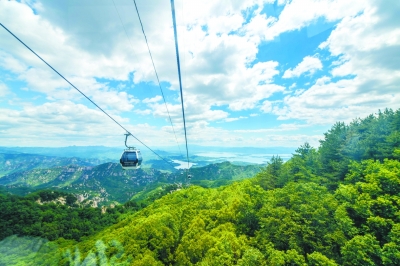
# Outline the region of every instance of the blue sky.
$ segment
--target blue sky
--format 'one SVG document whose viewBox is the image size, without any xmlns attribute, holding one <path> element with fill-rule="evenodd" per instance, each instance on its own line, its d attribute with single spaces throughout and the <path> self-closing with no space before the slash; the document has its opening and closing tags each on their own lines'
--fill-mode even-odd
<svg viewBox="0 0 400 266">
<path fill-rule="evenodd" d="M 400 1 L 296 0 L 248 0 L 214 1 L 175 0 L 177 18 L 183 89 L 189 145 L 244 147 L 297 147 L 307 141 L 316 147 L 324 133 L 337 121 L 349 122 L 358 117 L 362 118 L 383 108 L 400 109 L 400 16 Z M 174 135 L 164 104 L 132 0 L 115 0 L 57 1 L 43 0 L 15 1 L 0 0 L 0 22 L 26 43 L 76 86 L 150 147 L 175 146 L 184 147 L 184 137 L 170 4 L 168 0 L 136 0 L 174 127 Z M 93 145 L 122 146 L 125 132 L 53 72 L 2 28 L 0 28 L 0 146 L 48 146 Z M 142 146 L 132 141 L 132 145 Z"/>
</svg>

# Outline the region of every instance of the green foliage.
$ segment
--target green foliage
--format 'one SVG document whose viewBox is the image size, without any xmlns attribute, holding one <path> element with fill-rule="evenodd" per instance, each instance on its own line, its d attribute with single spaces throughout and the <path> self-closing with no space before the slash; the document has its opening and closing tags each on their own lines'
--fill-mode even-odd
<svg viewBox="0 0 400 266">
<path fill-rule="evenodd" d="M 61 154 L 57 154 L 56 156 L 47 156 L 36 154 L 32 154 L 32 150 L 28 148 L 25 148 L 31 151 L 16 152 L 16 150 L 20 149 L 16 147 L 12 148 L 0 148 L 0 178 L 3 176 L 18 172 L 25 172 L 34 169 L 47 168 L 51 168 L 59 166 L 67 166 L 73 164 L 83 166 L 92 166 L 100 163 L 99 159 L 82 159 L 74 157 L 64 158 L 66 157 L 57 157 Z"/>
<path fill-rule="evenodd" d="M 290 181 L 299 182 L 314 182 L 320 184 L 324 183 L 324 178 L 320 177 L 322 165 L 322 163 L 320 159 L 320 155 L 316 149 L 312 147 L 307 142 L 298 148 L 290 161 L 285 166 L 287 169 L 285 175 L 286 175 L 280 183 L 280 188 L 286 183 Z"/>
<path fill-rule="evenodd" d="M 25 197 L 21 197 L 13 195 L 0 195 L 0 207 L 1 211 L 0 220 L 0 240 L 12 235 L 30 236 L 41 237 L 50 240 L 55 240 L 59 238 L 72 239 L 78 241 L 83 237 L 91 235 L 100 230 L 108 226 L 117 222 L 118 218 L 121 214 L 140 209 L 140 207 L 131 202 L 123 206 L 117 206 L 110 208 L 103 214 L 100 208 L 84 207 L 78 207 L 75 196 L 62 192 L 45 190 L 37 192 Z M 61 204 L 64 200 L 65 205 Z"/>
<path fill-rule="evenodd" d="M 344 183 L 332 194 L 328 188 L 312 182 L 291 182 L 280 188 L 266 190 L 256 184 L 258 179 L 236 182 L 229 186 L 216 189 L 207 189 L 193 186 L 180 190 L 170 191 L 146 207 L 130 215 L 126 214 L 120 222 L 76 244 L 61 242 L 57 248 L 40 255 L 47 262 L 55 262 L 49 258 L 57 258 L 59 264 L 74 265 L 91 263 L 119 265 L 293 265 L 395 265 L 399 263 L 400 230 L 398 219 L 399 193 L 396 176 L 400 170 L 400 162 L 386 159 L 384 162 L 368 161 L 353 163 Z M 127 206 L 139 208 L 137 203 L 131 201 Z M 46 213 L 44 219 L 52 220 L 51 213 Z"/>
<path fill-rule="evenodd" d="M 339 181 L 344 179 L 350 159 L 343 151 L 346 146 L 347 148 L 347 139 L 349 142 L 353 141 L 353 137 L 347 138 L 347 135 L 349 131 L 348 127 L 344 123 L 338 122 L 326 133 L 324 133 L 325 137 L 324 139 L 320 141 L 321 145 L 320 144 L 319 152 L 321 157 L 321 161 L 322 169 L 329 181 L 328 185 L 332 188 L 335 188 L 335 184 Z"/>
<path fill-rule="evenodd" d="M 342 250 L 343 258 L 343 265 L 381 265 L 381 249 L 377 240 L 372 236 L 368 234 L 364 236 L 356 236 L 352 239 L 346 243 Z"/>
<path fill-rule="evenodd" d="M 12 235 L 13 225 L 24 234 L 42 232 L 45 237 L 58 240 L 41 245 L 45 251 L 33 256 L 32 249 L 27 252 L 16 251 L 22 258 L 12 258 L 15 264 L 34 258 L 35 265 L 85 265 L 89 264 L 114 265 L 400 265 L 400 164 L 398 160 L 400 120 L 400 111 L 386 110 L 362 119 L 357 119 L 349 125 L 337 123 L 326 133 L 318 150 L 306 143 L 299 147 L 288 162 L 284 163 L 278 156 L 274 156 L 264 169 L 252 179 L 235 182 L 235 178 L 239 176 L 228 162 L 196 170 L 194 180 L 200 182 L 202 176 L 207 176 L 208 185 L 218 181 L 228 185 L 214 189 L 195 186 L 186 187 L 165 184 L 161 187 L 151 187 L 135 196 L 135 201 L 127 202 L 125 206 L 107 210 L 111 216 L 115 217 L 114 224 L 97 231 L 95 217 L 110 217 L 106 215 L 96 216 L 96 210 L 88 209 L 81 213 L 73 204 L 73 197 L 64 200 L 73 207 L 53 203 L 36 206 L 37 195 L 52 201 L 56 200 L 51 192 L 43 192 L 23 199 L 12 196 L 0 196 L 0 201 L 6 203 L 3 208 L 7 216 L 2 222 L 0 231 Z M 80 242 L 72 242 L 59 238 L 60 227 L 70 228 L 71 238 Z M 81 224 L 78 230 L 62 221 L 67 219 Z M 19 220 L 36 222 L 24 227 Z M 113 166 L 103 165 L 103 172 Z M 16 236 L 7 239 L 19 242 Z M 80 231 L 88 233 L 83 238 Z M 133 212 L 123 212 L 129 208 Z M 19 207 L 13 209 L 13 204 Z M 7 252 L 6 257 L 11 258 Z"/>
<path fill-rule="evenodd" d="M 264 169 L 256 175 L 256 179 L 259 185 L 265 189 L 272 189 L 281 185 L 282 185 L 282 180 L 280 180 L 281 174 L 282 176 L 283 160 L 278 156 L 273 156 L 270 161 Z"/>
<path fill-rule="evenodd" d="M 262 266 L 266 265 L 266 263 L 264 259 L 264 255 L 257 249 L 251 247 L 246 250 L 245 251 L 241 259 L 238 260 L 238 264 L 236 265 L 243 266 L 249 266 L 258 265 Z"/>
<path fill-rule="evenodd" d="M 371 233 L 382 243 L 387 242 L 389 233 L 393 224 L 398 221 L 399 217 L 400 167 L 400 162 L 395 160 L 384 160 L 382 163 L 378 161 L 367 160 L 360 163 L 353 163 L 350 167 L 350 171 L 346 178 L 347 185 L 341 185 L 336 193 L 337 197 L 343 204 L 348 211 L 355 224 L 359 227 L 366 226 L 364 231 Z"/>
<path fill-rule="evenodd" d="M 382 260 L 384 265 L 400 265 L 400 224 L 398 223 L 393 225 L 391 232 L 389 233 L 390 241 L 383 246 L 382 255 Z"/>
<path fill-rule="evenodd" d="M 336 122 L 327 133 L 324 133 L 324 139 L 320 140 L 320 147 L 317 149 L 310 146 L 307 142 L 296 150 L 291 159 L 283 164 L 280 158 L 274 156 L 268 164 L 256 177 L 256 183 L 266 189 L 270 189 L 282 187 L 289 182 L 312 182 L 326 186 L 329 190 L 334 191 L 345 178 L 353 161 L 358 162 L 370 159 L 382 161 L 386 159 L 400 159 L 400 109 L 395 112 L 387 108 L 384 112 L 379 111 L 376 115 L 371 115 L 363 119 L 357 119 L 348 125 L 342 122 Z"/>
<path fill-rule="evenodd" d="M 62 246 L 58 244 L 39 237 L 18 237 L 14 235 L 6 238 L 0 241 L 0 265 L 56 265 L 61 259 L 61 255 L 58 248 Z M 71 243 L 67 241 L 67 245 L 71 245 Z M 58 242 L 63 242 L 63 239 Z"/>
<path fill-rule="evenodd" d="M 264 205 L 259 212 L 261 228 L 257 233 L 257 246 L 266 253 L 271 242 L 275 248 L 282 251 L 295 250 L 300 254 L 308 254 L 317 251 L 330 257 L 339 258 L 340 256 L 339 247 L 347 240 L 341 232 L 340 223 L 332 222 L 332 218 L 336 214 L 338 203 L 333 196 L 325 188 L 312 183 L 290 183 L 283 188 L 272 190 L 267 193 Z"/>
<path fill-rule="evenodd" d="M 314 252 L 312 253 L 307 255 L 308 265 L 313 266 L 337 266 L 338 264 L 333 260 L 328 258 L 324 255 L 318 252 Z"/>
<path fill-rule="evenodd" d="M 18 263 L 21 257 L 26 264 L 35 257 L 37 252 L 47 241 L 43 239 L 30 237 L 20 238 L 16 237 L 15 235 L 4 240 L 0 241 L 0 265 L 14 265 Z"/>
<path fill-rule="evenodd" d="M 131 198 L 131 202 L 135 204 L 140 204 L 140 206 L 146 206 L 150 204 L 156 200 L 166 195 L 182 188 L 182 185 L 178 184 L 165 184 L 161 186 L 160 185 L 156 185 L 148 186 L 148 187 Z"/>
<path fill-rule="evenodd" d="M 359 161 L 363 160 L 372 159 L 382 161 L 385 159 L 398 159 L 397 151 L 400 145 L 399 127 L 400 113 L 400 109 L 395 112 L 387 108 L 384 112 L 379 111 L 375 116 L 371 115 L 364 119 L 356 119 L 349 126 L 342 123 L 336 123 L 328 133 L 325 133 L 325 139 L 321 141 L 321 145 L 319 150 L 323 167 L 323 175 L 332 180 L 331 185 L 334 189 L 336 182 L 343 180 L 347 172 L 347 167 L 351 160 Z"/>
<path fill-rule="evenodd" d="M 286 252 L 274 249 L 269 249 L 267 252 L 267 265 L 271 265 L 294 266 L 302 266 L 306 265 L 305 258 L 301 255 L 295 250 L 291 249 L 292 250 L 287 250 Z"/>
<path fill-rule="evenodd" d="M 28 171 L 17 171 L 16 168 L 14 173 L 0 178 L 0 189 L 22 196 L 26 195 L 34 191 L 57 187 L 57 190 L 71 194 L 72 193 L 79 195 L 90 201 L 95 202 L 100 206 L 107 205 L 117 202 L 121 203 L 125 202 L 137 194 L 145 194 L 149 191 L 161 186 L 181 184 L 186 182 L 186 176 L 180 171 L 176 171 L 172 173 L 168 171 L 161 171 L 150 168 L 143 168 L 136 170 L 123 170 L 118 163 L 106 163 L 93 167 L 86 167 L 74 165 L 63 166 L 47 169 L 35 169 Z M 218 187 L 230 184 L 236 180 L 249 178 L 258 172 L 260 167 L 256 165 L 238 166 L 228 162 L 224 162 L 191 169 L 192 183 L 193 184 L 205 187 Z M 146 201 L 151 202 L 158 197 L 162 197 L 155 194 L 153 199 L 148 196 Z M 146 193 L 142 193 L 144 189 Z"/>
</svg>

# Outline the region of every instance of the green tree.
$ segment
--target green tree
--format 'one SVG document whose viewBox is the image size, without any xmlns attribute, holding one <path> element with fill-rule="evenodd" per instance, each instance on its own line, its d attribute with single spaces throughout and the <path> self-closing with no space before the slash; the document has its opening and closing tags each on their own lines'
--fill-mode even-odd
<svg viewBox="0 0 400 266">
<path fill-rule="evenodd" d="M 256 242 L 259 249 L 264 252 L 268 251 L 268 246 L 271 242 L 275 249 L 280 251 L 295 250 L 302 255 L 308 254 L 317 251 L 327 256 L 335 258 L 339 258 L 340 254 L 338 249 L 332 248 L 343 243 L 344 236 L 337 233 L 341 228 L 339 223 L 332 223 L 332 219 L 337 211 L 338 204 L 333 195 L 329 193 L 325 187 L 319 186 L 313 183 L 289 183 L 285 187 L 271 191 L 267 191 L 264 205 L 260 210 L 258 214 L 260 217 L 260 229 L 256 234 Z"/>
<path fill-rule="evenodd" d="M 314 252 L 312 253 L 307 255 L 308 265 L 311 266 L 337 266 L 338 264 L 333 260 L 328 258 L 322 254 L 318 252 Z"/>
<path fill-rule="evenodd" d="M 272 157 L 265 168 L 260 171 L 256 176 L 257 182 L 260 186 L 267 190 L 268 189 L 272 189 L 280 185 L 279 182 L 283 165 L 283 160 L 278 156 L 272 156 Z"/>
<path fill-rule="evenodd" d="M 339 181 L 343 180 L 347 171 L 347 167 L 350 161 L 350 159 L 344 155 L 342 151 L 346 145 L 346 135 L 348 130 L 348 126 L 341 122 L 337 122 L 327 133 L 324 133 L 324 139 L 320 141 L 320 146 L 319 151 L 321 158 L 322 171 L 324 175 L 328 180 L 328 187 L 331 189 L 335 189 Z"/>
<path fill-rule="evenodd" d="M 368 234 L 364 236 L 356 236 L 352 239 L 346 243 L 342 250 L 343 260 L 343 265 L 382 265 L 381 256 L 381 249 L 378 242 L 374 236 Z"/>
<path fill-rule="evenodd" d="M 394 224 L 389 235 L 391 241 L 387 243 L 383 246 L 382 255 L 383 264 L 386 265 L 400 265 L 400 224 L 399 223 L 395 224 Z"/>
<path fill-rule="evenodd" d="M 291 169 L 290 173 L 292 177 L 292 180 L 296 182 L 300 181 L 307 182 L 315 182 L 319 184 L 323 184 L 321 177 L 319 176 L 321 172 L 321 167 L 320 158 L 319 154 L 316 149 L 310 146 L 308 142 L 298 148 L 293 156 L 290 160 L 290 165 Z"/>
</svg>

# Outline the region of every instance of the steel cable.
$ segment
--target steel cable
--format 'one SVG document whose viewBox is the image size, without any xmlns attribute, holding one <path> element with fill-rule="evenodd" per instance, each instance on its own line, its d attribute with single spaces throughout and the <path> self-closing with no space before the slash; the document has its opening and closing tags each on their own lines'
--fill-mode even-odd
<svg viewBox="0 0 400 266">
<path fill-rule="evenodd" d="M 1 23 L 0 24 L 1 26 L 15 38 L 28 49 L 34 54 L 43 62 L 49 67 L 63 79 L 87 99 L 100 110 L 106 115 L 113 121 L 133 137 L 143 145 L 155 154 L 160 158 L 169 164 L 174 167 L 172 164 L 158 154 L 148 146 L 131 133 L 123 126 L 118 122 L 99 106 L 92 100 L 87 96 L 67 79 L 55 69 L 41 57 L 26 44 L 21 40 L 6 27 Z"/>
</svg>

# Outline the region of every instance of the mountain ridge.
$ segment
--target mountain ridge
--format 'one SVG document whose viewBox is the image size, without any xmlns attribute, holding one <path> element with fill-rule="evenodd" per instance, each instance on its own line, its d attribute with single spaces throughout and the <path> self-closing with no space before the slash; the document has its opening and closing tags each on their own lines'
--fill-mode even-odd
<svg viewBox="0 0 400 266">
<path fill-rule="evenodd" d="M 115 202 L 123 203 L 127 201 L 135 194 L 152 184 L 170 184 L 179 183 L 183 184 L 188 181 L 182 171 L 178 171 L 171 173 L 150 168 L 146 168 L 134 170 L 123 170 L 118 163 L 105 163 L 95 166 L 84 166 L 76 165 L 58 166 L 54 168 L 40 169 L 35 169 L 19 172 L 15 172 L 0 178 L 0 184 L 10 191 L 18 189 L 29 189 L 33 191 L 50 188 L 78 195 L 81 199 L 90 200 L 95 200 L 99 206 L 106 205 Z M 237 180 L 252 177 L 260 170 L 260 166 L 239 166 L 226 162 L 224 163 L 219 163 L 191 169 L 192 182 L 196 184 L 208 187 L 213 186 L 219 186 L 212 181 L 219 181 L 219 185 L 228 183 Z"/>
</svg>

